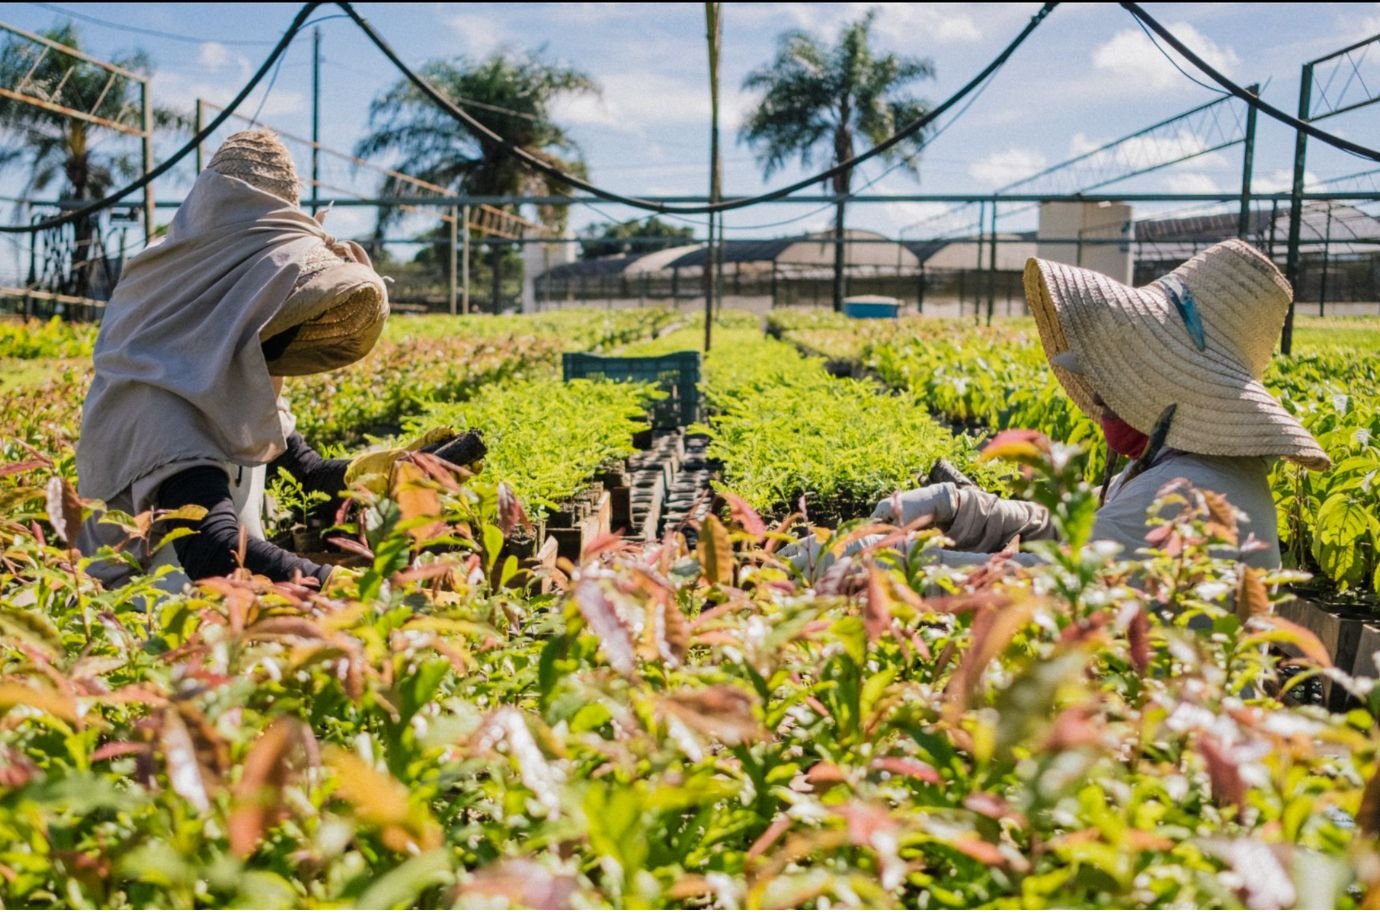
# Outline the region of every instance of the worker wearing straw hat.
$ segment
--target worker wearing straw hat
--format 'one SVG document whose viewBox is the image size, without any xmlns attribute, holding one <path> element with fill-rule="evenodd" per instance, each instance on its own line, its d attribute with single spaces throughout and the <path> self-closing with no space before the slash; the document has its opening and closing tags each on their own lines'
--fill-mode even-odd
<svg viewBox="0 0 1380 920">
<path fill-rule="evenodd" d="M 105 545 L 127 549 L 150 572 L 164 564 L 175 567 L 168 588 L 192 579 L 231 573 L 240 558 L 247 569 L 279 581 L 310 579 L 323 584 L 331 570 L 266 542 L 261 515 L 267 475 L 286 469 L 308 489 L 334 495 L 344 487 L 347 460 L 324 460 L 300 438 L 280 393 L 284 377 L 337 370 L 364 357 L 377 341 L 389 311 L 386 288 L 361 246 L 333 239 L 316 219 L 299 211 L 299 181 L 290 155 L 272 131 L 252 130 L 231 135 L 200 174 L 163 237 L 131 259 L 109 301 L 94 352 L 95 377 L 85 401 L 77 459 L 79 493 L 127 515 L 192 505 L 206 509 L 205 518 L 174 522 L 192 531 L 146 557 L 150 541 L 132 540 L 126 528 L 92 514 L 77 544 L 89 556 Z M 133 574 L 129 567 L 105 557 L 87 569 L 108 584 L 118 584 Z"/>
<path fill-rule="evenodd" d="M 1177 479 L 1223 495 L 1242 514 L 1237 533 L 1242 560 L 1260 567 L 1278 567 L 1277 513 L 1268 481 L 1270 467 L 1280 456 L 1309 469 L 1326 469 L 1330 462 L 1313 436 L 1272 397 L 1260 382 L 1293 295 L 1287 282 L 1270 260 L 1240 240 L 1229 240 L 1209 248 L 1165 276 L 1143 287 L 1130 287 L 1092 270 L 1038 259 L 1029 260 L 1024 273 L 1025 293 L 1045 352 L 1059 382 L 1078 406 L 1101 425 L 1111 450 L 1134 461 L 1104 487 L 1092 539 L 1116 541 L 1128 553 L 1147 546 L 1147 512 L 1166 487 Z M 1017 540 L 1057 539 L 1046 508 L 1029 502 L 1000 498 L 975 487 L 941 483 L 895 494 L 879 503 L 873 517 L 904 525 L 925 518 L 943 530 L 956 549 L 943 551 L 937 559 L 953 565 L 975 562 Z M 817 574 L 833 560 L 812 550 L 807 539 L 785 554 Z M 882 538 L 864 536 L 849 551 Z M 1017 554 L 1018 562 L 1037 562 L 1036 556 Z"/>
</svg>

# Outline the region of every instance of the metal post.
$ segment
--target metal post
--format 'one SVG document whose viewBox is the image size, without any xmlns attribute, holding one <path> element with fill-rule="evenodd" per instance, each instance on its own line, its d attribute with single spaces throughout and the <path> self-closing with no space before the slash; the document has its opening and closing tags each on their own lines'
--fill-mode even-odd
<svg viewBox="0 0 1380 920">
<path fill-rule="evenodd" d="M 1276 238 L 1276 229 L 1278 218 L 1278 199 L 1272 199 L 1271 204 L 1271 211 L 1270 224 L 1268 230 L 1268 251 L 1271 262 L 1275 262 Z"/>
<path fill-rule="evenodd" d="M 671 291 L 672 308 L 678 311 L 679 291 L 679 266 L 672 266 Z"/>
<path fill-rule="evenodd" d="M 1296 132 L 1296 140 L 1287 255 L 1286 260 L 1286 276 L 1292 288 L 1297 291 L 1299 280 L 1299 250 L 1302 213 L 1302 198 L 1306 160 L 1306 147 L 1307 135 L 1301 130 Z M 1298 118 L 1302 121 L 1308 121 L 1311 102 L 1311 92 L 1314 66 L 1310 63 L 1303 66 L 1301 73 L 1300 96 Z M 1292 351 L 1294 302 L 1291 302 L 1284 324 L 1281 337 L 1281 352 L 1288 356 Z"/>
<path fill-rule="evenodd" d="M 462 314 L 468 315 L 470 311 L 469 293 L 470 289 L 470 245 L 469 206 L 464 204 L 461 209 L 462 255 L 462 285 L 461 289 L 462 305 Z"/>
<path fill-rule="evenodd" d="M 777 308 L 778 283 L 777 274 L 777 264 L 774 258 L 771 264 L 770 290 L 771 306 L 772 311 Z"/>
<path fill-rule="evenodd" d="M 917 313 L 923 315 L 926 284 L 925 264 L 921 261 L 917 278 Z"/>
<path fill-rule="evenodd" d="M 1241 205 L 1238 226 L 1238 237 L 1245 241 L 1250 231 L 1250 204 L 1257 111 L 1254 106 L 1248 105 L 1243 145 L 1243 167 Z M 1245 89 L 1253 95 L 1258 95 L 1260 84 L 1252 84 Z"/>
<path fill-rule="evenodd" d="M 997 273 L 997 203 L 995 198 L 992 202 L 990 218 L 989 253 L 989 269 L 986 325 L 991 326 L 995 304 L 995 289 Z"/>
<path fill-rule="evenodd" d="M 321 31 L 318 25 L 313 33 L 312 84 L 312 128 L 311 181 L 310 212 L 314 215 L 319 208 L 320 114 L 320 73 L 321 51 Z M 452 273 L 451 313 L 455 310 L 453 272 Z M 452 266 L 455 258 L 452 252 Z"/>
<path fill-rule="evenodd" d="M 711 115 L 710 138 L 710 203 L 717 201 L 720 194 L 721 170 L 718 124 L 719 96 L 719 57 L 722 33 L 720 16 L 722 4 L 714 2 L 705 2 L 706 32 L 708 51 Z M 711 211 L 709 241 L 704 269 L 705 308 L 704 327 L 704 350 L 707 354 L 710 350 L 715 294 L 715 261 L 714 236 L 715 216 Z"/>
<path fill-rule="evenodd" d="M 974 310 L 975 324 L 980 323 L 981 312 L 980 308 L 981 296 L 976 286 L 976 282 L 980 280 L 984 255 L 983 249 L 986 215 L 986 201 L 981 201 L 980 206 L 976 247 L 977 251 L 977 261 L 976 268 L 979 275 L 975 279 L 974 294 Z M 960 293 L 959 316 L 962 316 L 962 296 Z"/>
<path fill-rule="evenodd" d="M 145 176 L 153 170 L 153 109 L 148 79 L 144 79 L 141 83 L 142 125 L 143 132 L 141 165 Z M 155 199 L 152 181 L 144 184 L 144 231 L 146 244 L 152 242 L 156 231 Z"/>
<path fill-rule="evenodd" d="M 204 102 L 199 96 L 195 101 L 194 126 L 194 134 L 199 135 L 204 128 Z M 198 176 L 204 167 L 204 146 L 203 142 L 198 142 L 195 152 L 195 169 Z"/>
<path fill-rule="evenodd" d="M 448 247 L 449 311 L 451 315 L 456 315 L 458 302 L 457 266 L 459 242 L 458 237 L 460 216 L 458 207 L 452 206 L 450 210 L 449 246 Z"/>
<path fill-rule="evenodd" d="M 1327 295 L 1327 288 L 1329 265 L 1330 243 L 1330 235 L 1332 223 L 1332 202 L 1328 201 L 1328 205 L 1326 227 L 1324 239 L 1322 270 L 1320 282 L 1319 316 L 1324 317 Z"/>
</svg>

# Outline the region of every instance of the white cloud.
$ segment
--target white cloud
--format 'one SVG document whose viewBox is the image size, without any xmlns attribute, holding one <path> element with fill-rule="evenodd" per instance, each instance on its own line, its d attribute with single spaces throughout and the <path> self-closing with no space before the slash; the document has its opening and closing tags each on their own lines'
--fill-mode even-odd
<svg viewBox="0 0 1380 920">
<path fill-rule="evenodd" d="M 1209 146 L 1205 139 L 1185 128 L 1173 135 L 1152 135 L 1130 139 L 1109 150 L 1094 155 L 1081 162 L 1079 167 L 1086 169 L 1116 168 L 1129 172 L 1142 170 L 1157 164 L 1173 162 L 1190 158 L 1197 170 L 1228 168 L 1233 164 L 1219 151 L 1208 152 Z M 1077 131 L 1070 140 L 1070 157 L 1078 157 L 1096 150 L 1109 141 L 1092 139 Z"/>
<path fill-rule="evenodd" d="M 469 12 L 445 17 L 445 23 L 463 42 L 465 51 L 472 56 L 482 58 L 510 42 L 512 38 L 499 18 L 477 13 Z"/>
<path fill-rule="evenodd" d="M 1259 176 L 1254 177 L 1252 184 L 1252 191 L 1263 193 L 1288 192 L 1292 190 L 1293 180 L 1293 171 L 1289 169 L 1277 169 L 1263 177 Z M 1320 182 L 1320 177 L 1312 171 L 1305 169 L 1304 176 L 1304 186 L 1306 190 L 1311 190 Z"/>
<path fill-rule="evenodd" d="M 1193 194 L 1207 194 L 1219 192 L 1221 188 L 1213 178 L 1201 172 L 1192 172 L 1169 175 L 1166 184 L 1167 190 L 1172 193 Z"/>
<path fill-rule="evenodd" d="M 652 72 L 626 72 L 600 75 L 598 79 L 603 89 L 602 97 L 570 96 L 560 98 L 553 106 L 553 114 L 561 123 L 589 127 L 616 127 L 641 136 L 644 129 L 676 124 L 709 125 L 710 103 L 707 84 L 698 80 L 683 80 L 667 74 Z M 752 101 L 750 96 L 728 87 L 721 87 L 720 112 L 720 130 L 729 136 L 744 119 Z"/>
<path fill-rule="evenodd" d="M 1188 84 L 1187 80 L 1139 28 L 1118 31 L 1111 39 L 1093 49 L 1091 58 L 1094 69 L 1118 78 L 1142 91 L 1179 88 Z M 1240 59 L 1231 48 L 1218 45 L 1187 22 L 1167 24 L 1167 29 L 1180 39 L 1186 46 L 1214 68 L 1230 76 L 1240 64 Z M 1187 73 L 1199 79 L 1206 79 L 1196 68 L 1167 46 L 1161 45 Z"/>
<path fill-rule="evenodd" d="M 158 105 L 191 114 L 198 98 L 216 105 L 224 105 L 232 99 L 241 87 L 240 80 L 229 74 L 223 82 L 189 79 L 186 75 L 167 71 L 157 71 L 152 78 L 152 93 Z M 309 110 L 306 93 L 277 87 L 272 90 L 259 113 L 261 119 L 305 113 Z M 239 114 L 251 118 L 264 98 L 264 89 L 257 89 L 237 110 Z"/>
<path fill-rule="evenodd" d="M 1043 169 L 1047 164 L 1046 158 L 1038 152 L 1027 148 L 1012 147 L 989 155 L 972 163 L 968 169 L 969 176 L 985 184 L 999 187 L 1024 178 Z"/>
<path fill-rule="evenodd" d="M 982 39 L 983 33 L 971 15 L 952 4 L 921 4 L 899 3 L 878 4 L 862 2 L 838 4 L 795 3 L 773 4 L 737 4 L 729 11 L 726 26 L 736 22 L 759 25 L 777 23 L 784 29 L 791 27 L 813 32 L 828 41 L 835 39 L 839 28 L 860 18 L 871 8 L 878 10 L 873 32 L 883 40 L 907 48 L 913 47 L 920 36 L 927 47 L 943 44 L 976 42 Z"/>
</svg>

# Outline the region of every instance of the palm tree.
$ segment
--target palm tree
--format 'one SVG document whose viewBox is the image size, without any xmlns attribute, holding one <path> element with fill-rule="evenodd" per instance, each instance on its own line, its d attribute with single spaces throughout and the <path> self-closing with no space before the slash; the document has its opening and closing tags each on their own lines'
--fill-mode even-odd
<svg viewBox="0 0 1380 920">
<path fill-rule="evenodd" d="M 102 145 L 116 134 L 106 127 L 6 96 L 0 99 L 0 170 L 22 168 L 25 173 L 23 196 L 32 197 L 55 188 L 65 208 L 102 197 L 140 172 L 140 161 L 134 149 L 112 151 Z M 141 128 L 140 83 L 74 57 L 16 37 L 0 48 L 0 86 L 65 107 L 82 110 L 101 120 Z M 90 216 L 75 221 L 72 255 L 57 283 L 58 293 L 92 296 L 94 261 L 101 254 L 97 239 L 100 233 L 99 217 Z M 71 23 L 44 32 L 42 37 L 81 51 L 78 30 Z M 142 76 L 151 70 L 147 55 L 138 51 L 114 58 L 111 63 Z M 155 126 L 184 125 L 185 117 L 164 109 L 155 109 Z"/>
<path fill-rule="evenodd" d="M 834 47 L 825 47 L 817 37 L 796 29 L 778 35 L 777 53 L 771 63 L 747 74 L 742 89 L 762 95 L 738 134 L 751 147 L 767 180 L 790 160 L 797 159 L 808 170 L 824 150 L 832 166 L 854 157 L 856 137 L 874 146 L 929 110 L 929 102 L 902 92 L 905 86 L 918 80 L 932 79 L 936 73 L 931 59 L 875 53 L 870 44 L 870 31 L 877 11 L 871 9 L 859 20 L 844 26 Z M 834 233 L 835 241 L 833 298 L 835 311 L 841 311 L 844 294 L 844 260 L 845 202 L 840 198 L 835 208 Z M 918 160 L 923 137 L 917 133 L 882 156 L 918 178 Z M 851 189 L 851 169 L 834 176 L 828 185 L 836 196 L 847 195 Z"/>
<path fill-rule="evenodd" d="M 356 145 L 355 154 L 364 159 L 389 152 L 399 156 L 395 169 L 463 195 L 564 195 L 571 190 L 567 184 L 530 170 L 485 139 L 478 138 L 434 105 L 406 80 L 401 80 L 372 101 L 369 116 L 371 133 Z M 430 83 L 498 135 L 571 174 L 584 178 L 587 173 L 576 143 L 552 118 L 551 105 L 559 96 L 600 92 L 593 78 L 582 72 L 545 61 L 539 52 L 526 54 L 498 53 L 478 63 L 462 57 L 426 62 L 419 71 Z M 492 307 L 497 312 L 500 298 L 502 253 L 509 247 L 494 242 L 490 250 L 493 258 Z M 416 193 L 403 181 L 389 176 L 380 187 L 380 198 Z M 538 220 L 551 226 L 564 227 L 565 207 L 538 207 Z M 377 229 L 379 235 L 402 215 L 399 207 L 380 206 Z"/>
</svg>

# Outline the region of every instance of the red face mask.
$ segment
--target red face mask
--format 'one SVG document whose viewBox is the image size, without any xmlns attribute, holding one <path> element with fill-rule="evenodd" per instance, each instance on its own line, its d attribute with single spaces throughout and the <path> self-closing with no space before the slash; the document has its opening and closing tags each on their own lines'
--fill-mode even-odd
<svg viewBox="0 0 1380 920">
<path fill-rule="evenodd" d="M 1109 445 L 1118 454 L 1132 458 L 1139 458 L 1146 448 L 1148 443 L 1148 436 L 1135 429 L 1121 419 L 1105 412 L 1100 420 L 1100 424 Z"/>
</svg>

